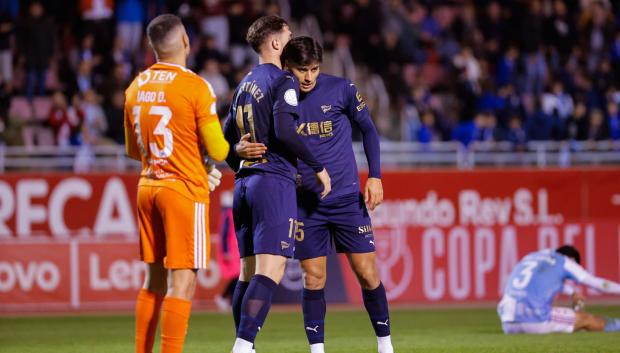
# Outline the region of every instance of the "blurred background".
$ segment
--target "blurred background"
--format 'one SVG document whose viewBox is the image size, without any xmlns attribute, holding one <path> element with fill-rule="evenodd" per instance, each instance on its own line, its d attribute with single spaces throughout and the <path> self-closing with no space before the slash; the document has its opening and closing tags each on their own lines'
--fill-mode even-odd
<svg viewBox="0 0 620 353">
<path fill-rule="evenodd" d="M 463 0 L 192 0 L 64 0 L 35 1 L 0 0 L 0 307 L 0 312 L 130 309 L 143 274 L 136 243 L 135 194 L 139 165 L 125 157 L 123 127 L 124 91 L 136 74 L 155 62 L 144 33 L 148 21 L 167 11 L 179 15 L 187 28 L 192 48 L 188 66 L 211 83 L 218 97 L 219 117 L 226 118 L 233 90 L 258 59 L 244 39 L 249 25 L 261 15 L 279 14 L 288 20 L 294 35 L 311 35 L 325 47 L 323 72 L 353 79 L 368 104 L 381 137 L 386 201 L 373 215 L 381 273 L 391 301 L 404 304 L 494 303 L 513 264 L 530 250 L 574 242 L 584 254 L 586 268 L 599 276 L 620 280 L 620 38 L 620 2 L 604 0 L 479 1 Z M 222 186 L 211 196 L 211 228 L 214 248 L 212 268 L 199 275 L 198 307 L 214 308 L 229 282 L 216 251 L 225 238 L 233 177 L 227 172 Z M 361 303 L 355 279 L 341 258 L 330 258 L 328 300 L 341 303 Z M 277 301 L 298 302 L 301 285 L 299 266 L 291 260 Z M 361 145 L 354 145 L 363 178 L 366 162 Z"/>
</svg>

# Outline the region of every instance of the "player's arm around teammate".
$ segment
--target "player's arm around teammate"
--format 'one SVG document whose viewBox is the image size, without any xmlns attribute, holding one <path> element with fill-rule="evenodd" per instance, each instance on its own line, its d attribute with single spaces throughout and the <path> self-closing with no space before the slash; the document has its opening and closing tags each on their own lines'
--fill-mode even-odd
<svg viewBox="0 0 620 353">
<path fill-rule="evenodd" d="M 298 114 L 298 87 L 295 79 L 281 70 L 280 54 L 292 35 L 285 20 L 276 16 L 265 16 L 256 20 L 249 28 L 246 39 L 259 56 L 259 63 L 242 80 L 235 92 L 232 105 L 224 128 L 227 141 L 238 146 L 230 151 L 226 161 L 236 173 L 233 212 L 241 260 L 240 277 L 234 292 L 232 304 L 237 336 L 233 348 L 234 353 L 250 353 L 258 331 L 265 321 L 271 305 L 271 298 L 283 275 L 286 259 L 293 254 L 292 228 L 297 217 L 295 186 L 295 170 L 296 158 L 306 161 L 312 168 L 323 185 L 323 195 L 327 195 L 331 188 L 330 178 L 323 165 L 319 163 L 296 133 L 295 120 Z M 249 143 L 262 143 L 270 149 L 258 151 L 261 156 L 239 155 Z"/>
<path fill-rule="evenodd" d="M 221 161 L 226 157 L 229 147 L 224 138 L 215 110 L 215 97 L 208 83 L 185 68 L 189 47 L 189 39 L 178 16 L 166 14 L 156 17 L 147 28 L 148 37 L 158 62 L 139 75 L 126 91 L 125 118 L 126 151 L 130 157 L 141 160 L 143 168 L 138 189 L 138 215 L 140 230 L 141 259 L 148 264 L 144 285 L 138 296 L 136 307 L 136 353 L 151 353 L 161 309 L 161 353 L 180 353 L 183 349 L 196 282 L 196 270 L 207 267 L 209 254 L 208 213 L 209 179 L 203 163 L 202 146 L 212 160 Z"/>
</svg>

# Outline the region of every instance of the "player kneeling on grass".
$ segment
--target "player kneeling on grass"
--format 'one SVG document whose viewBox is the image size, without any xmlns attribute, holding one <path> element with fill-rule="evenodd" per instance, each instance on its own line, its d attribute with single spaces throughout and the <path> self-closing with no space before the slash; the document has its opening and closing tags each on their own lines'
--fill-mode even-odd
<svg viewBox="0 0 620 353">
<path fill-rule="evenodd" d="M 595 331 L 620 331 L 620 319 L 604 318 L 583 311 L 583 299 L 566 280 L 572 280 L 605 293 L 620 294 L 620 284 L 605 279 L 594 277 L 579 265 L 580 261 L 580 253 L 572 246 L 566 245 L 554 250 L 546 250 L 530 253 L 517 264 L 507 282 L 503 296 L 497 308 L 504 333 L 508 334 L 521 333 L 533 333 L 537 334 L 554 333 L 571 333 L 578 330 Z M 567 295 L 572 296 L 574 309 L 562 307 L 552 307 L 553 300 L 560 291 Z"/>
<path fill-rule="evenodd" d="M 195 291 L 197 270 L 208 266 L 210 253 L 209 224 L 209 190 L 219 184 L 220 173 L 212 167 L 207 170 L 203 164 L 205 154 L 217 161 L 224 160 L 229 150 L 216 113 L 216 99 L 210 85 L 199 76 L 184 67 L 190 50 L 189 39 L 179 17 L 166 13 L 152 20 L 146 28 L 149 42 L 155 52 L 157 62 L 139 75 L 126 90 L 125 117 L 125 135 L 127 155 L 142 162 L 142 170 L 138 186 L 137 199 L 141 259 L 148 264 L 144 287 L 139 293 L 136 305 L 136 331 L 135 348 L 137 353 L 151 353 L 161 311 L 161 353 L 180 353 L 183 349 L 191 307 L 191 300 Z"/>
</svg>

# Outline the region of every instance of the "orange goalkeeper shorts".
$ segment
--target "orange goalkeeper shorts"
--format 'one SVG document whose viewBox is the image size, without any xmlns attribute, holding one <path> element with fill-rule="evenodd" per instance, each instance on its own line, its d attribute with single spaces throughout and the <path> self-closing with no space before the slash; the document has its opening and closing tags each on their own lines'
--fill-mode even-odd
<svg viewBox="0 0 620 353">
<path fill-rule="evenodd" d="M 199 269 L 208 267 L 210 252 L 210 241 L 209 230 L 208 203 L 196 202 L 185 197 L 173 190 L 165 187 L 141 186 L 138 189 L 137 205 L 139 225 L 141 260 L 147 263 L 163 262 L 165 268 L 172 269 Z"/>
</svg>

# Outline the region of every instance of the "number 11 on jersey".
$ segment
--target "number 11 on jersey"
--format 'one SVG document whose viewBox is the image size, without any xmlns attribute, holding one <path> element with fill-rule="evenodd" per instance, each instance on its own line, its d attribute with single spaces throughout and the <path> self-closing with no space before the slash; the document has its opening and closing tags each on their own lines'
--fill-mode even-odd
<svg viewBox="0 0 620 353">
<path fill-rule="evenodd" d="M 253 143 L 257 142 L 253 117 L 253 112 L 251 104 L 246 104 L 240 107 L 237 107 L 236 116 L 236 120 L 237 126 L 242 136 L 246 134 L 246 131 L 243 118 L 244 112 L 247 116 L 248 125 L 250 130 L 251 140 Z"/>
</svg>

